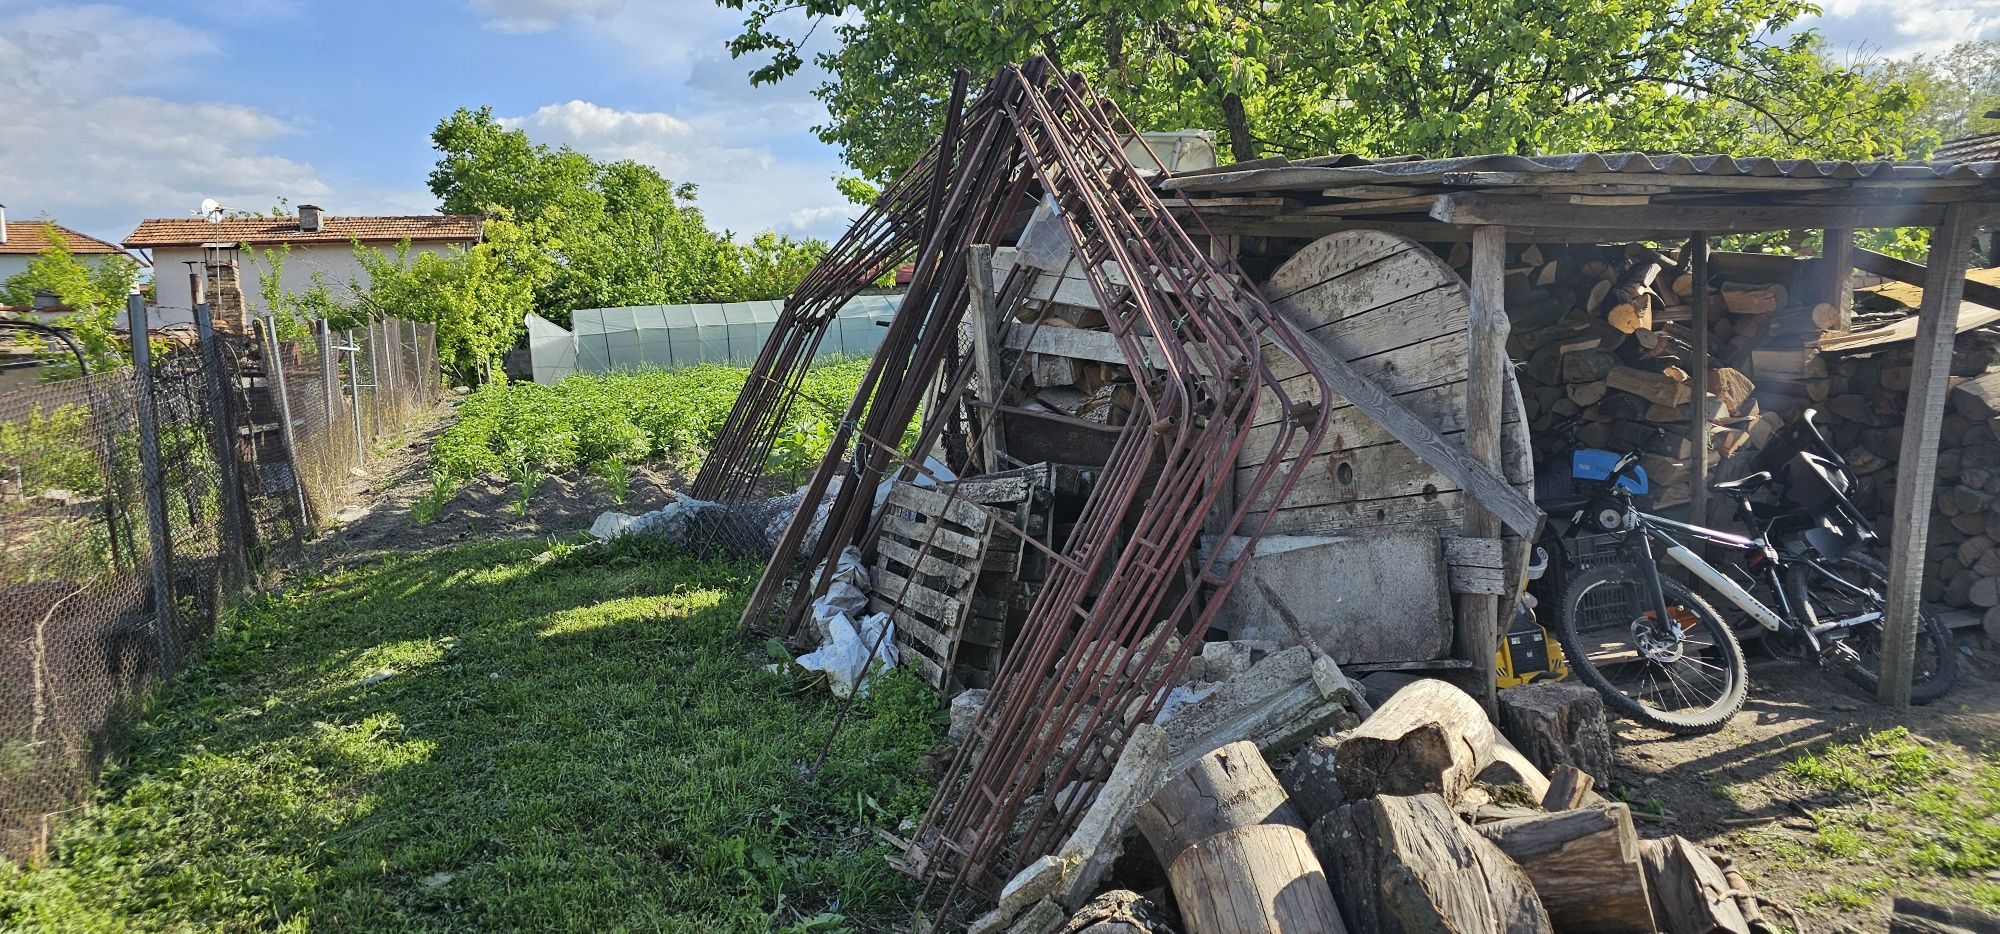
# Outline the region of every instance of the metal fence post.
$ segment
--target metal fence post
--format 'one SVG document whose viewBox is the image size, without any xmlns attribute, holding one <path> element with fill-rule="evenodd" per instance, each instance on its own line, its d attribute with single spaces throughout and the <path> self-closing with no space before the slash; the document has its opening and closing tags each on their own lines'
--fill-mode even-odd
<svg viewBox="0 0 2000 934">
<path fill-rule="evenodd" d="M 235 435 L 237 423 L 231 411 L 230 396 L 224 384 L 228 376 L 214 326 L 210 306 L 200 298 L 200 277 L 191 273 L 191 295 L 197 296 L 194 313 L 204 377 L 203 383 L 210 416 L 212 454 L 218 466 L 222 528 L 219 544 L 228 590 L 235 591 L 249 582 L 248 551 L 252 534 L 236 454 Z"/>
<path fill-rule="evenodd" d="M 267 341 L 268 382 L 276 389 L 281 421 L 281 435 L 299 512 L 301 540 L 309 537 L 314 522 L 306 495 L 303 476 L 299 468 L 297 448 L 287 385 L 282 360 L 282 350 L 277 333 L 274 315 L 267 313 L 263 316 Z"/>
<path fill-rule="evenodd" d="M 171 566 L 172 556 L 167 516 L 165 481 L 161 461 L 155 391 L 151 372 L 149 323 L 143 297 L 135 292 L 127 296 L 127 308 L 138 397 L 139 442 L 143 492 L 146 504 L 153 596 L 154 622 L 159 665 L 163 670 L 171 664 L 171 629 L 175 616 Z"/>
<path fill-rule="evenodd" d="M 358 362 L 358 347 L 352 328 L 345 330 L 345 344 L 342 349 L 347 361 L 349 407 L 352 424 L 355 462 L 357 467 L 365 467 L 362 418 L 360 399 L 360 376 Z"/>
<path fill-rule="evenodd" d="M 365 326 L 370 366 L 369 370 L 371 397 L 372 435 L 380 435 L 382 428 L 382 402 L 383 384 L 379 348 L 380 341 L 376 336 L 376 322 L 371 319 Z"/>
</svg>

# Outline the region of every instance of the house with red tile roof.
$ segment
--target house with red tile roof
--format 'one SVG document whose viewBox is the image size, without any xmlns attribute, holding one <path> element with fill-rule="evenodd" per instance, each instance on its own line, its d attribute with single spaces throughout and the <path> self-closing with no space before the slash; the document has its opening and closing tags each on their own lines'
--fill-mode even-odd
<svg viewBox="0 0 2000 934">
<path fill-rule="evenodd" d="M 87 263 L 105 256 L 125 254 L 119 245 L 101 240 L 43 219 L 19 220 L 8 219 L 5 205 L 0 205 L 0 282 L 25 270 L 30 262 L 48 246 L 48 229 L 53 226 L 72 254 Z"/>
<path fill-rule="evenodd" d="M 301 293 L 313 286 L 316 274 L 340 299 L 349 296 L 354 284 L 366 285 L 366 273 L 353 255 L 356 244 L 392 253 L 407 240 L 412 256 L 421 252 L 447 253 L 479 242 L 484 220 L 477 215 L 334 216 L 313 205 L 300 205 L 295 216 L 153 218 L 142 221 L 124 241 L 125 248 L 149 252 L 155 272 L 156 303 L 163 308 L 192 307 L 189 273 L 201 274 L 210 292 L 239 288 L 243 305 L 254 311 L 263 309 L 260 282 L 270 269 L 269 252 L 282 252 L 280 278 L 286 290 Z"/>
</svg>

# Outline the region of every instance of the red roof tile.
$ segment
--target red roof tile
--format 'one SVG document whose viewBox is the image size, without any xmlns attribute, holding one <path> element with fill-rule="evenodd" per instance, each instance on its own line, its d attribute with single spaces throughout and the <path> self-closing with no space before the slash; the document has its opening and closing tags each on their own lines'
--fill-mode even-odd
<svg viewBox="0 0 2000 934">
<path fill-rule="evenodd" d="M 5 221 L 6 243 L 0 243 L 0 254 L 37 254 L 47 247 L 45 231 L 50 222 L 39 220 Z M 124 252 L 119 246 L 61 226 L 56 224 L 56 229 L 64 238 L 72 254 L 97 255 Z"/>
<path fill-rule="evenodd" d="M 201 218 L 166 218 L 145 220 L 124 240 L 125 247 L 190 246 L 212 243 L 242 243 L 261 244 L 366 241 L 471 241 L 480 238 L 483 218 L 473 215 L 374 216 L 323 216 L 321 231 L 301 232 L 297 217 L 231 218 L 213 224 Z"/>
</svg>

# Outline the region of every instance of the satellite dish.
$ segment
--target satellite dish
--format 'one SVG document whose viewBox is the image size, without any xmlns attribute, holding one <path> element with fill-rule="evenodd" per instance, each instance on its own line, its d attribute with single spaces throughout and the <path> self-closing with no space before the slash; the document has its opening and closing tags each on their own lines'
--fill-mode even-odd
<svg viewBox="0 0 2000 934">
<path fill-rule="evenodd" d="M 209 223 L 219 223 L 224 217 L 223 207 L 213 198 L 204 198 L 198 211 Z"/>
</svg>

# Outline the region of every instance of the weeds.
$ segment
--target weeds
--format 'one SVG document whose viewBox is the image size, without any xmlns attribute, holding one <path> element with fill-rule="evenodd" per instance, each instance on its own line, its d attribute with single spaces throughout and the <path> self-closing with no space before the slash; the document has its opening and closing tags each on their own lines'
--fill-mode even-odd
<svg viewBox="0 0 2000 934">
<path fill-rule="evenodd" d="M 413 503 L 409 512 L 409 519 L 413 525 L 426 525 L 435 520 L 445 505 L 457 494 L 458 482 L 442 472 L 434 470 L 430 476 L 430 485 L 426 492 Z"/>
</svg>

